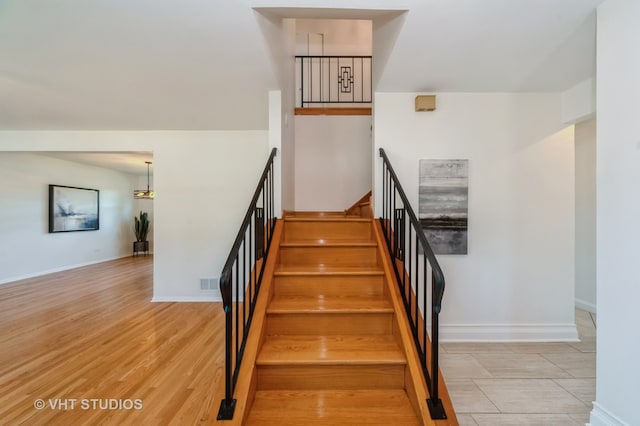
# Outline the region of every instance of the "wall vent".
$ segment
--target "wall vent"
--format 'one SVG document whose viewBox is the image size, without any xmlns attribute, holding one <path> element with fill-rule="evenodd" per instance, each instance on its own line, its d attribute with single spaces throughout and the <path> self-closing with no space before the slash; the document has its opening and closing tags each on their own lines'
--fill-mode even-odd
<svg viewBox="0 0 640 426">
<path fill-rule="evenodd" d="M 219 286 L 219 278 L 201 278 L 200 281 L 200 290 L 203 291 L 217 290 Z"/>
</svg>

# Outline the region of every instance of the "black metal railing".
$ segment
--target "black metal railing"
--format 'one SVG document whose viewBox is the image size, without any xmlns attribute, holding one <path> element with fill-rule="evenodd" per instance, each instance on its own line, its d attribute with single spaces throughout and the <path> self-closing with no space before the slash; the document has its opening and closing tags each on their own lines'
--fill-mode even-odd
<svg viewBox="0 0 640 426">
<path fill-rule="evenodd" d="M 274 158 L 278 149 L 273 148 L 252 199 L 228 258 L 223 268 L 220 278 L 220 287 L 225 315 L 225 397 L 221 403 L 217 418 L 219 420 L 228 420 L 233 418 L 236 402 L 233 396 L 257 299 L 261 284 L 268 252 L 271 244 L 276 221 L 274 199 Z"/>
<path fill-rule="evenodd" d="M 372 56 L 296 56 L 296 85 L 298 92 L 296 105 L 303 108 L 316 104 L 370 104 L 372 100 Z"/>
<path fill-rule="evenodd" d="M 430 396 L 427 402 L 432 419 L 446 419 L 446 414 L 438 390 L 438 379 L 439 317 L 445 285 L 443 273 L 393 168 L 385 152 L 381 147 L 380 154 L 383 160 L 383 193 L 381 222 L 389 252 L 392 258 L 395 273 L 424 375 Z"/>
</svg>

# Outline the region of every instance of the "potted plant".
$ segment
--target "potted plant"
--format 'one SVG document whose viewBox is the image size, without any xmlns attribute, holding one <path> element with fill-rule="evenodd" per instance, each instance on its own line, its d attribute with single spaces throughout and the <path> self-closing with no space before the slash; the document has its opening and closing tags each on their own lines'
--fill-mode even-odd
<svg viewBox="0 0 640 426">
<path fill-rule="evenodd" d="M 138 252 L 143 252 L 148 253 L 149 249 L 149 243 L 147 239 L 149 228 L 150 223 L 148 219 L 148 213 L 140 211 L 139 217 L 134 217 L 134 228 L 136 240 L 133 244 L 133 249 L 134 255 Z"/>
</svg>

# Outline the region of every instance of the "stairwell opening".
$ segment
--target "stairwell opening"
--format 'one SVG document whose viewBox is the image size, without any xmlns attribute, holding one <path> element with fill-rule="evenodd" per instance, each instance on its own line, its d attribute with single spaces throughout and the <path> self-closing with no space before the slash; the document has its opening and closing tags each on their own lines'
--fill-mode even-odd
<svg viewBox="0 0 640 426">
<path fill-rule="evenodd" d="M 372 92 L 371 79 L 372 33 L 372 21 L 363 19 L 295 19 L 296 43 L 296 108 L 294 118 L 294 147 L 295 211 L 343 211 L 371 190 L 373 153 L 371 107 Z M 314 102 L 303 102 L 310 99 Z"/>
</svg>

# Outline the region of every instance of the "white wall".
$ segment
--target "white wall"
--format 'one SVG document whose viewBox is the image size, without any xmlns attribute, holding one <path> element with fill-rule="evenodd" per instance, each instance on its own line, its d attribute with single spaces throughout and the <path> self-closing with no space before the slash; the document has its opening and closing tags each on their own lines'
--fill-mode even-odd
<svg viewBox="0 0 640 426">
<path fill-rule="evenodd" d="M 341 55 L 361 55 L 370 56 L 372 53 L 372 22 L 368 20 L 324 19 L 296 19 L 296 33 L 298 33 L 296 47 L 296 55 L 307 55 L 306 33 L 319 33 L 324 35 L 324 55 L 330 56 Z"/>
<path fill-rule="evenodd" d="M 268 131 L 260 131 L 109 131 L 10 131 L 0 132 L 0 151 L 149 151 L 154 153 L 154 189 L 156 193 L 154 204 L 154 300 L 214 300 L 219 294 L 202 294 L 199 279 L 219 276 L 267 158 L 268 144 Z M 133 217 L 130 209 L 125 216 L 129 224 Z"/>
<path fill-rule="evenodd" d="M 131 255 L 133 236 L 133 191 L 136 180 L 135 176 L 105 169 L 30 153 L 0 151 L 0 206 L 0 283 L 6 282 Z M 49 184 L 90 188 L 100 190 L 99 230 L 93 231 L 48 234 Z"/>
<path fill-rule="evenodd" d="M 594 118 L 575 125 L 575 170 L 576 176 L 575 187 L 576 215 L 575 246 L 576 250 L 575 269 L 575 289 L 576 307 L 596 313 L 596 119 Z"/>
<path fill-rule="evenodd" d="M 376 93 L 374 116 L 376 217 L 381 215 L 381 161 L 378 156 L 378 147 L 384 147 L 414 208 L 417 211 L 419 159 L 469 159 L 469 211 L 468 256 L 439 256 L 447 284 L 443 305 L 441 336 L 445 340 L 572 340 L 577 338 L 574 317 L 574 166 L 573 127 L 562 128 L 560 94 L 492 94 L 442 93 L 437 95 L 437 110 L 433 112 L 414 112 L 415 93 Z"/>
<path fill-rule="evenodd" d="M 296 181 L 295 206 L 298 211 L 340 211 L 349 207 L 371 189 L 372 172 L 371 167 L 371 152 L 372 148 L 370 116 L 296 116 L 295 127 L 296 148 L 295 153 L 295 177 Z"/>
<path fill-rule="evenodd" d="M 294 62 L 295 50 L 295 19 L 283 19 L 264 10 L 258 10 L 255 15 L 263 35 L 265 43 L 265 50 L 270 53 L 271 62 L 278 82 L 279 90 L 272 90 L 269 94 L 269 117 L 270 147 L 276 147 L 279 151 L 276 161 L 276 167 L 282 175 L 276 175 L 276 179 L 280 178 L 281 208 L 287 210 L 293 210 L 295 193 L 294 165 L 295 155 L 294 126 L 295 88 L 293 82 L 295 78 Z"/>
<path fill-rule="evenodd" d="M 593 78 L 589 78 L 575 85 L 562 93 L 562 122 L 569 124 L 574 123 L 591 118 L 595 115 L 596 107 L 596 80 Z"/>
<path fill-rule="evenodd" d="M 591 416 L 591 424 L 595 426 L 614 425 L 640 425 L 640 411 L 638 404 L 640 397 L 640 334 L 637 329 L 640 322 L 640 280 L 639 276 L 640 252 L 638 245 L 640 238 L 640 121 L 638 117 L 638 100 L 640 96 L 640 50 L 637 45 L 640 38 L 640 3 L 636 0 L 607 0 L 598 8 L 597 57 L 597 195 L 597 298 L 598 304 L 596 401 Z"/>
</svg>

